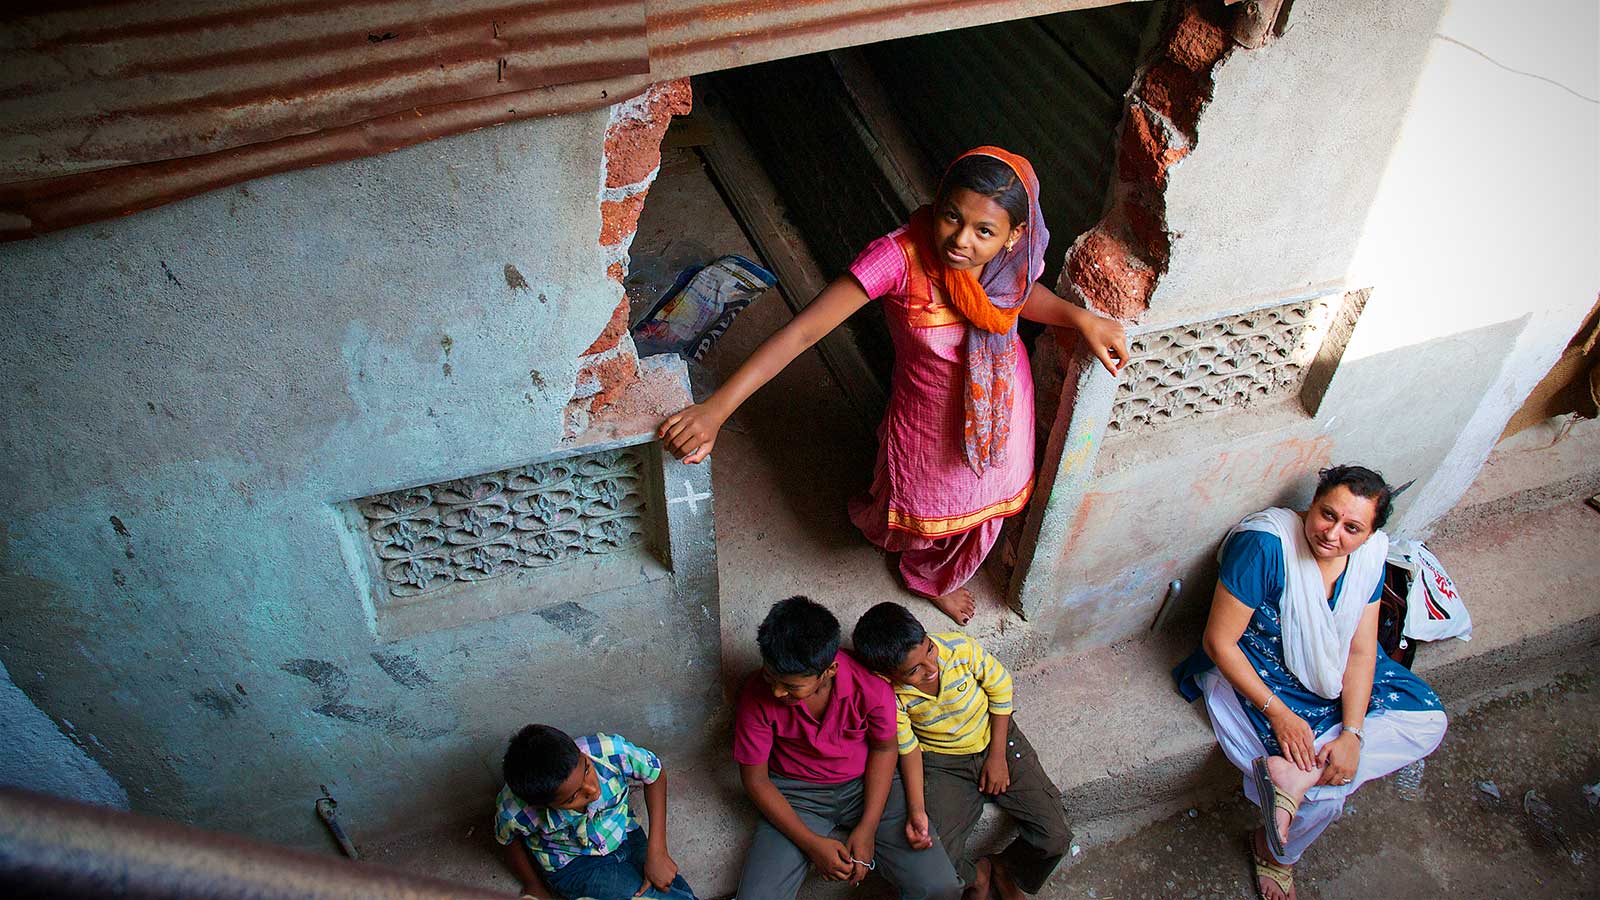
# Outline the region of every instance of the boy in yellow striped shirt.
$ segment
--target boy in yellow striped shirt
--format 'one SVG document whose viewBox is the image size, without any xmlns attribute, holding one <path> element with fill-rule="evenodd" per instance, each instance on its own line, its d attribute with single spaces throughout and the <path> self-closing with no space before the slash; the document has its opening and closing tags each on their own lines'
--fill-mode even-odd
<svg viewBox="0 0 1600 900">
<path fill-rule="evenodd" d="M 1031 746 L 1012 721 L 1012 678 L 998 660 L 961 632 L 927 634 L 914 616 L 902 605 L 885 601 L 868 610 L 854 628 L 853 647 L 863 664 L 892 682 L 898 703 L 898 750 L 908 809 L 907 836 L 915 848 L 932 845 L 930 821 L 968 890 L 969 900 L 987 900 L 991 884 L 1007 900 L 1038 892 L 1066 854 L 1072 838 L 1058 790 L 1045 773 Z M 965 848 L 971 831 L 979 819 L 985 800 L 993 800 L 1016 821 L 1019 835 L 1002 853 L 974 860 Z"/>
</svg>

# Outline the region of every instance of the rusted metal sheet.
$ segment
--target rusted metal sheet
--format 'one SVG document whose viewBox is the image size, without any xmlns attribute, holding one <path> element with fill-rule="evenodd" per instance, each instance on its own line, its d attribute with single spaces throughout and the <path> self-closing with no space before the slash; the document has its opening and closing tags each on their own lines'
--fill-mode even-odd
<svg viewBox="0 0 1600 900">
<path fill-rule="evenodd" d="M 649 22 L 652 72 L 659 78 L 673 78 L 914 35 L 982 25 L 1064 11 L 1121 4 L 1126 0 L 862 0 L 649 0 Z"/>
<path fill-rule="evenodd" d="M 1238 44 L 1249 49 L 1258 49 L 1283 28 L 1291 0 L 1243 0 L 1235 11 L 1232 26 L 1232 35 Z M 1229 6 L 1240 4 L 1241 0 L 1224 0 Z"/>
<path fill-rule="evenodd" d="M 90 222 L 137 212 L 232 184 L 295 169 L 383 153 L 441 137 L 515 120 L 590 109 L 641 93 L 651 83 L 646 75 L 611 80 L 602 88 L 589 81 L 405 111 L 343 127 L 307 133 L 203 155 L 104 169 L 70 176 L 0 185 L 0 240 L 14 240 Z"/>
<path fill-rule="evenodd" d="M 389 151 L 431 139 L 522 118 L 597 108 L 635 95 L 650 83 L 756 62 L 923 33 L 1121 2 L 1126 0 L 875 0 L 550 0 L 514 3 L 503 0 L 237 0 L 62 2 L 13 5 L 0 15 L 0 240 L 13 239 L 140 210 L 262 175 Z"/>
<path fill-rule="evenodd" d="M 541 87 L 648 73 L 644 0 L 550 0 L 512 4 L 499 0 L 378 0 L 348 3 L 265 0 L 203 0 L 190 3 L 129 3 L 60 10 L 12 19 L 0 36 L 0 183 L 76 174 L 107 167 L 195 156 L 295 135 L 347 126 L 403 111 L 505 95 Z"/>
</svg>

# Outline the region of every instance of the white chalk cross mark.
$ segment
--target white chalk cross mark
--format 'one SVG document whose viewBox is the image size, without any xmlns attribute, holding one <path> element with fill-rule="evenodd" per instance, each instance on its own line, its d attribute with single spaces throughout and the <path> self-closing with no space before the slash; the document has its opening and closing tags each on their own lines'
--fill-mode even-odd
<svg viewBox="0 0 1600 900">
<path fill-rule="evenodd" d="M 683 483 L 685 493 L 683 497 L 672 498 L 668 500 L 669 505 L 679 503 L 687 503 L 690 513 L 698 513 L 698 501 L 710 499 L 712 494 L 695 492 L 690 481 L 686 479 Z"/>
</svg>

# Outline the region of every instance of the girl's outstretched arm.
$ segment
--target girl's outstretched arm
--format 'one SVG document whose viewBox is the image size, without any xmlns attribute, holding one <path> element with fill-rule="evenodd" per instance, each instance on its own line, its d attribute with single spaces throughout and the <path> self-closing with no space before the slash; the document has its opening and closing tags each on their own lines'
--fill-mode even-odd
<svg viewBox="0 0 1600 900">
<path fill-rule="evenodd" d="M 1079 331 L 1088 342 L 1091 349 L 1110 373 L 1116 375 L 1129 358 L 1124 329 L 1120 322 L 1064 300 L 1038 282 L 1034 282 L 1020 315 L 1024 318 L 1048 325 L 1071 327 Z"/>
<path fill-rule="evenodd" d="M 792 360 L 830 332 L 870 299 L 855 277 L 847 273 L 835 279 L 791 321 L 767 338 L 720 388 L 702 403 L 691 406 L 667 418 L 658 429 L 657 435 L 674 455 L 688 463 L 698 463 L 711 453 L 721 426 L 748 397 L 786 367 Z"/>
</svg>

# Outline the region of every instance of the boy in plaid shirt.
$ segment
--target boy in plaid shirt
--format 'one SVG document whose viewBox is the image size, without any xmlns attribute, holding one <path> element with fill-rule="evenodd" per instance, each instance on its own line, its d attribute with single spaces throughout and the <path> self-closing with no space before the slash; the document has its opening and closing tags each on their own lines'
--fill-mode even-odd
<svg viewBox="0 0 1600 900">
<path fill-rule="evenodd" d="M 523 897 L 550 897 L 540 879 L 562 897 L 614 900 L 643 897 L 653 900 L 696 900 L 666 849 L 666 787 L 659 757 L 617 735 L 597 734 L 573 738 L 553 727 L 535 724 L 527 726 L 513 738 L 504 759 L 505 786 L 498 795 L 495 838 L 507 847 L 509 864 L 523 885 Z M 629 800 L 632 783 L 642 784 L 650 823 L 647 834 Z"/>
</svg>

